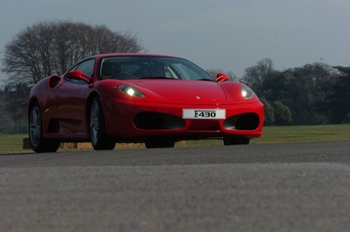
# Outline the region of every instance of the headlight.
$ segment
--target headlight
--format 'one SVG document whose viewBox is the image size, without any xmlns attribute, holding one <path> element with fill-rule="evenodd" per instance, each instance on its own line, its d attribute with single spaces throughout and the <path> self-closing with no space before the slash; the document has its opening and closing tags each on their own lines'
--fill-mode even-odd
<svg viewBox="0 0 350 232">
<path fill-rule="evenodd" d="M 121 92 L 130 96 L 136 97 L 140 97 L 143 98 L 146 96 L 143 93 L 134 87 L 130 86 L 131 85 L 121 84 L 123 85 L 114 86 L 115 89 Z"/>
<path fill-rule="evenodd" d="M 241 93 L 243 97 L 243 98 L 248 99 L 252 98 L 253 96 L 254 98 L 254 93 L 249 87 L 245 86 L 241 86 Z"/>
</svg>

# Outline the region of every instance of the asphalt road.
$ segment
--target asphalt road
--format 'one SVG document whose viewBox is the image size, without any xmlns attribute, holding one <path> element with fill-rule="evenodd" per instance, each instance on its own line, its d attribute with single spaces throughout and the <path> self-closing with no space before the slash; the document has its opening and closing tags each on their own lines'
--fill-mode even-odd
<svg viewBox="0 0 350 232">
<path fill-rule="evenodd" d="M 350 231 L 350 141 L 346 142 L 278 144 L 260 145 L 176 148 L 172 149 L 147 149 L 54 153 L 56 154 L 30 154 L 0 155 L 0 232 L 15 231 L 156 231 L 291 231 Z"/>
</svg>

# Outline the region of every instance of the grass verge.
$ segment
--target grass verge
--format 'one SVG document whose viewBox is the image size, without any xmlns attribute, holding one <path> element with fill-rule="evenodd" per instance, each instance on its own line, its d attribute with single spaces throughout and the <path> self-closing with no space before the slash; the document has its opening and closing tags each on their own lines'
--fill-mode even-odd
<svg viewBox="0 0 350 232">
<path fill-rule="evenodd" d="M 290 126 L 268 127 L 264 127 L 262 138 L 251 140 L 251 144 L 285 143 L 296 142 L 311 142 L 334 141 L 341 141 L 350 140 L 350 124 L 343 124 L 341 125 L 330 125 L 308 126 Z M 33 151 L 29 149 L 24 150 L 22 141 L 26 134 L 0 134 L 0 154 L 19 153 L 30 153 Z M 223 144 L 218 140 L 199 140 L 197 141 L 188 141 L 179 143 L 175 146 L 181 147 L 192 146 L 220 146 Z M 144 146 L 139 144 L 132 145 L 128 144 L 122 145 L 118 144 L 115 149 L 144 148 Z M 60 148 L 61 151 L 70 150 L 81 150 L 79 149 L 74 149 Z M 83 148 L 89 151 L 90 148 Z"/>
</svg>

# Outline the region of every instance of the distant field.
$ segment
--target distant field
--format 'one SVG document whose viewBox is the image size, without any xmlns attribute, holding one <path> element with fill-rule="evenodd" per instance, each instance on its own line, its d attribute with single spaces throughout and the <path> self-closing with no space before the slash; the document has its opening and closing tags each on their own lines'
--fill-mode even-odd
<svg viewBox="0 0 350 232">
<path fill-rule="evenodd" d="M 309 126 L 291 126 L 269 127 L 264 127 L 263 132 L 263 136 L 260 138 L 251 140 L 251 144 L 285 143 L 294 142 L 307 142 L 330 141 L 337 141 L 350 140 L 350 124 L 344 124 L 342 125 L 331 125 Z M 33 151 L 29 149 L 23 149 L 22 139 L 28 135 L 24 134 L 0 134 L 0 154 L 15 153 L 30 153 Z M 222 146 L 221 141 L 213 140 L 201 140 L 199 141 L 188 141 L 179 143 L 175 146 L 183 147 L 184 146 Z M 145 146 L 138 144 L 133 145 L 120 145 L 116 146 L 116 149 L 138 148 L 142 148 Z M 63 148 L 60 148 L 61 151 L 68 150 Z M 79 150 L 77 149 L 68 149 L 70 150 Z M 89 147 L 84 149 L 90 149 Z"/>
</svg>

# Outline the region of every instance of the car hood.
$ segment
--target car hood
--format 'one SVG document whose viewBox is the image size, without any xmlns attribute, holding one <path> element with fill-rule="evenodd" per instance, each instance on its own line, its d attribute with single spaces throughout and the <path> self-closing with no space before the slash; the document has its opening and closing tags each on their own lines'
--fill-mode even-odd
<svg viewBox="0 0 350 232">
<path fill-rule="evenodd" d="M 207 81 L 181 80 L 132 80 L 131 83 L 147 89 L 175 102 L 185 102 L 199 101 L 203 103 L 205 102 L 207 103 L 220 102 L 226 100 L 227 97 L 224 91 L 217 82 Z"/>
</svg>

